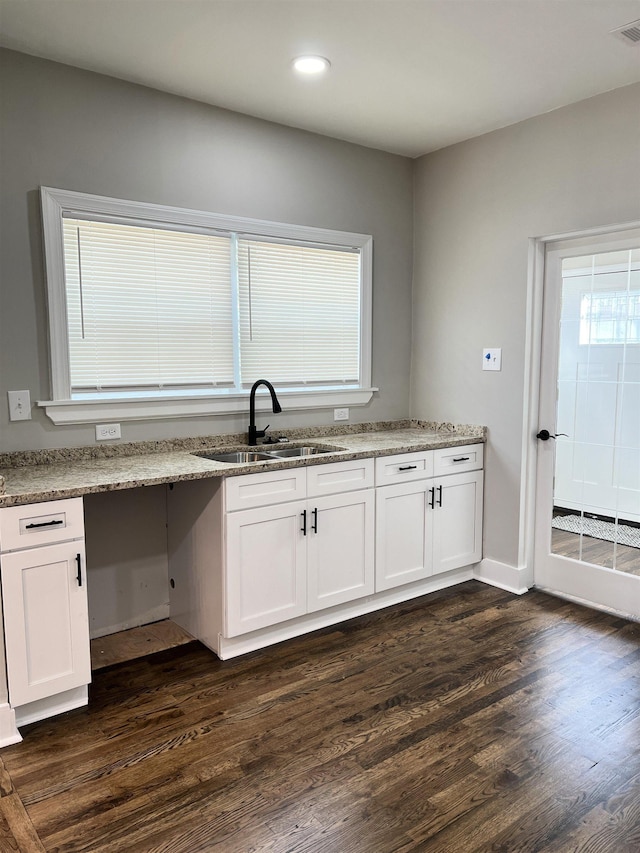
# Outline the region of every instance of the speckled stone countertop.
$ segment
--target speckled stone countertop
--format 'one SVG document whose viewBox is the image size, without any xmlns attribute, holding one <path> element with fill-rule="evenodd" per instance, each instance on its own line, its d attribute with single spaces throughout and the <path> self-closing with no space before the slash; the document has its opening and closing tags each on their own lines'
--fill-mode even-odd
<svg viewBox="0 0 640 853">
<path fill-rule="evenodd" d="M 246 449 L 244 435 L 230 435 L 127 444 L 0 454 L 0 507 L 73 497 L 87 494 L 219 476 L 229 476 L 378 456 L 478 443 L 486 441 L 486 427 L 406 420 L 401 421 L 285 431 L 290 444 L 318 444 L 336 448 L 331 452 L 310 456 L 239 464 L 215 462 L 193 454 L 205 450 Z"/>
</svg>

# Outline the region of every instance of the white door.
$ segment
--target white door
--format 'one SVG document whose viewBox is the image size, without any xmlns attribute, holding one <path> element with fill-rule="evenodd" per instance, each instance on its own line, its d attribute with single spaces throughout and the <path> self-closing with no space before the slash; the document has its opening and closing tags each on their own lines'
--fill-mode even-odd
<svg viewBox="0 0 640 853">
<path fill-rule="evenodd" d="M 432 480 L 422 480 L 410 483 L 402 483 L 376 488 L 376 591 L 381 591 L 430 576 L 432 572 L 432 537 L 433 513 L 428 512 L 429 502 L 433 496 Z"/>
<path fill-rule="evenodd" d="M 338 495 L 314 498 L 308 502 L 308 534 L 307 538 L 308 572 L 308 611 L 312 612 L 359 598 L 374 593 L 374 489 L 368 489 Z"/>
<path fill-rule="evenodd" d="M 278 505 L 228 513 L 226 517 L 226 553 L 225 570 L 226 616 L 225 637 L 232 637 L 282 622 L 304 614 L 306 610 L 306 539 L 304 531 L 306 501 L 297 501 Z"/>
<path fill-rule="evenodd" d="M 437 574 L 479 562 L 482 554 L 483 471 L 474 471 L 447 476 L 433 482 L 435 490 L 433 516 L 433 573 Z"/>
<path fill-rule="evenodd" d="M 630 231 L 604 238 L 560 242 L 547 246 L 545 269 L 538 447 L 534 574 L 535 585 L 640 618 L 640 356 L 640 232 Z"/>
<path fill-rule="evenodd" d="M 3 554 L 2 559 L 2 585 L 6 654 L 10 704 L 16 707 L 88 684 L 91 680 L 89 631 L 84 542 L 76 541 Z"/>
</svg>

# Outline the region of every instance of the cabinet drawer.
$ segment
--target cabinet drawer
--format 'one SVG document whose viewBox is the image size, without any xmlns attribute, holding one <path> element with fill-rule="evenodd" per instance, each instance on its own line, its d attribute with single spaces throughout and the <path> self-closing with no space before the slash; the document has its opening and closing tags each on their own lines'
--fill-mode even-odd
<svg viewBox="0 0 640 853">
<path fill-rule="evenodd" d="M 306 497 L 306 469 L 302 467 L 263 473 L 258 473 L 225 478 L 225 507 L 227 512 L 285 502 L 300 499 Z"/>
<path fill-rule="evenodd" d="M 307 493 L 310 498 L 319 496 L 368 488 L 374 486 L 374 460 L 370 458 L 311 466 L 306 469 L 307 481 Z"/>
<path fill-rule="evenodd" d="M 403 482 L 415 480 L 433 476 L 433 451 L 418 451 L 420 452 L 398 454 L 384 457 L 380 457 L 375 460 L 376 466 L 375 474 L 376 480 L 376 485 L 391 485 Z"/>
<path fill-rule="evenodd" d="M 82 497 L 21 506 L 6 507 L 0 510 L 0 550 L 4 552 L 18 550 L 82 538 L 84 537 L 84 522 Z"/>
<path fill-rule="evenodd" d="M 470 445 L 439 449 L 434 451 L 434 476 L 480 469 L 483 467 L 483 444 Z"/>
</svg>

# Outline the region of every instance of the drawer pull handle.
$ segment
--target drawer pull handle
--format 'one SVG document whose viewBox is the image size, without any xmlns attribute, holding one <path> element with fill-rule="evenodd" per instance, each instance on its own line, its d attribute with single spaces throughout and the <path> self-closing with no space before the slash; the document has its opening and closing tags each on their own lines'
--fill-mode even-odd
<svg viewBox="0 0 640 853">
<path fill-rule="evenodd" d="M 434 509 L 435 505 L 435 487 L 433 487 L 429 489 L 430 500 L 429 498 L 429 505 L 431 509 Z"/>
<path fill-rule="evenodd" d="M 312 511 L 313 521 L 311 527 L 311 528 L 317 535 L 318 529 L 318 511 L 315 507 Z"/>
<path fill-rule="evenodd" d="M 407 466 L 401 466 L 397 469 L 400 471 L 405 471 L 418 469 L 416 465 L 409 465 Z"/>
<path fill-rule="evenodd" d="M 307 511 L 306 509 L 301 512 L 303 521 L 303 525 L 301 529 L 301 532 L 303 532 L 303 535 L 307 536 Z"/>
<path fill-rule="evenodd" d="M 437 506 L 442 507 L 442 492 L 443 488 L 441 484 L 440 486 L 436 487 L 438 488 L 438 495 Z"/>
<path fill-rule="evenodd" d="M 82 580 L 81 559 L 81 555 L 79 552 L 76 556 L 77 570 L 77 579 L 79 586 L 82 586 Z"/>
<path fill-rule="evenodd" d="M 469 461 L 470 459 L 470 457 L 459 457 L 457 458 L 453 458 L 452 462 L 458 462 Z"/>
<path fill-rule="evenodd" d="M 25 525 L 25 529 L 31 529 L 38 528 L 47 527 L 64 524 L 64 520 L 60 519 L 56 519 L 50 521 L 38 523 L 32 523 Z"/>
</svg>

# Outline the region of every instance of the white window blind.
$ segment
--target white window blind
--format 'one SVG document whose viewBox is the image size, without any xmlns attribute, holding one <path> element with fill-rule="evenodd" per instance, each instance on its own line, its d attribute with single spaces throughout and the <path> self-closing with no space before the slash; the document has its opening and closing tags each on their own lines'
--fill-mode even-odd
<svg viewBox="0 0 640 853">
<path fill-rule="evenodd" d="M 234 384 L 230 237 L 80 219 L 63 218 L 64 252 L 71 390 L 77 392 L 108 390 L 227 386 Z"/>
<path fill-rule="evenodd" d="M 287 386 L 358 384 L 360 368 L 360 254 L 354 250 L 290 244 L 253 239 L 239 238 L 238 246 L 241 375 L 245 386 L 263 376 L 278 384 Z"/>
</svg>

